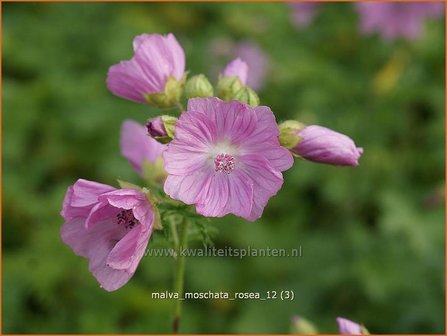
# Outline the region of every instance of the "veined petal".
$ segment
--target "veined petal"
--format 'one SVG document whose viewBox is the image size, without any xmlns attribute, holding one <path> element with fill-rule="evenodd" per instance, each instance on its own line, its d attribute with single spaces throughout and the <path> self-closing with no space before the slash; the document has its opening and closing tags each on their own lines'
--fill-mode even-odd
<svg viewBox="0 0 447 336">
<path fill-rule="evenodd" d="M 82 179 L 78 179 L 75 184 L 69 187 L 63 201 L 63 208 L 60 214 L 65 218 L 86 217 L 89 213 L 91 209 L 97 201 L 98 196 L 103 193 L 114 190 L 116 189 L 107 185 Z"/>
<path fill-rule="evenodd" d="M 240 157 L 241 165 L 241 169 L 243 169 L 251 179 L 253 183 L 254 194 L 252 211 L 247 219 L 253 221 L 259 218 L 262 214 L 263 210 L 269 199 L 279 191 L 283 183 L 282 174 L 274 169 L 264 157 L 258 154 L 248 154 Z"/>
<path fill-rule="evenodd" d="M 125 235 L 113 248 L 107 258 L 107 265 L 112 268 L 118 270 L 125 270 L 130 273 L 134 273 L 139 263 L 145 252 L 152 231 L 152 227 L 150 230 L 144 230 L 142 224 L 136 226 Z"/>
</svg>

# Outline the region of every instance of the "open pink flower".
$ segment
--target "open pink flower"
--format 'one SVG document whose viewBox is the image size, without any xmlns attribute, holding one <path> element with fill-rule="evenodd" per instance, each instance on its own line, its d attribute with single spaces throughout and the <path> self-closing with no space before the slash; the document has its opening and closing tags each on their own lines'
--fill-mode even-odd
<svg viewBox="0 0 447 336">
<path fill-rule="evenodd" d="M 89 259 L 89 269 L 104 289 L 108 291 L 113 291 L 123 286 L 133 275 L 144 253 L 153 229 L 154 219 L 154 211 L 145 194 L 137 190 L 131 189 L 116 189 L 107 185 L 85 180 L 79 179 L 75 184 L 69 187 L 65 196 L 61 213 L 65 221 L 61 229 L 62 240 L 78 255 Z"/>
<path fill-rule="evenodd" d="M 279 145 L 278 136 L 278 128 L 272 111 L 266 106 L 251 107 L 238 101 L 224 102 L 216 97 L 189 99 L 187 111 L 183 113 L 177 122 L 175 137 L 164 153 L 165 165 L 168 176 L 164 186 L 165 192 L 173 198 L 188 204 L 195 204 L 197 212 L 205 216 L 218 217 L 231 213 L 253 221 L 260 217 L 270 197 L 276 194 L 282 186 L 283 180 L 281 172 L 291 167 L 293 160 L 291 154 Z"/>
<path fill-rule="evenodd" d="M 172 33 L 165 36 L 157 34 L 143 34 L 135 37 L 133 44 L 135 54 L 130 60 L 121 62 L 110 67 L 107 77 L 107 86 L 112 93 L 123 98 L 142 103 L 148 103 L 144 95 L 164 92 L 166 83 L 169 77 L 173 76 L 176 80 L 180 81 L 184 75 L 185 65 L 185 56 L 182 48 Z"/>
<path fill-rule="evenodd" d="M 125 120 L 122 125 L 121 130 L 121 136 L 120 141 L 121 153 L 131 164 L 136 171 L 141 175 L 142 171 L 143 162 L 148 161 L 154 164 L 158 159 L 162 157 L 162 153 L 166 149 L 166 145 L 161 144 L 157 141 L 148 135 L 146 127 L 133 120 Z"/>
</svg>

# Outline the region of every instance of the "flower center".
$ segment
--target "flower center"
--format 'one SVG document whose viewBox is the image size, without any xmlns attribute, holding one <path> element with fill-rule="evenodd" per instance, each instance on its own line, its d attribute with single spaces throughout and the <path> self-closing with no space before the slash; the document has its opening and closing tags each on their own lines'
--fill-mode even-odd
<svg viewBox="0 0 447 336">
<path fill-rule="evenodd" d="M 228 174 L 229 174 L 234 170 L 235 166 L 235 161 L 233 156 L 229 154 L 224 153 L 220 153 L 214 158 L 215 170 L 217 172 L 222 172 Z"/>
<path fill-rule="evenodd" d="M 129 209 L 125 210 L 123 210 L 117 214 L 117 224 L 125 226 L 126 229 L 132 229 L 138 222 L 135 218 L 133 214 L 133 211 Z"/>
</svg>

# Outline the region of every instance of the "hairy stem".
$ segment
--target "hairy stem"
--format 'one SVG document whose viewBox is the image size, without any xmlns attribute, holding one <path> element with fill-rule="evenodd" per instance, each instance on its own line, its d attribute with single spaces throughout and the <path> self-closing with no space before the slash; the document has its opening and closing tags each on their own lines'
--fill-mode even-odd
<svg viewBox="0 0 447 336">
<path fill-rule="evenodd" d="M 176 334 L 179 332 L 182 304 L 183 293 L 184 289 L 184 280 L 185 260 L 185 256 L 180 252 L 187 247 L 187 238 L 188 220 L 184 217 L 180 230 L 179 238 L 177 247 L 177 251 L 176 270 L 175 279 L 174 292 L 178 293 L 179 298 L 176 302 L 175 306 L 175 310 L 173 324 L 173 333 Z"/>
</svg>

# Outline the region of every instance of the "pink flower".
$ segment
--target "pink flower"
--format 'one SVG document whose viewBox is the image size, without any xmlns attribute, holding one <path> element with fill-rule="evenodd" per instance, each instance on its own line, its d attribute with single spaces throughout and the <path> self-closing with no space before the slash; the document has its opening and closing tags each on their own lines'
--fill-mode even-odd
<svg viewBox="0 0 447 336">
<path fill-rule="evenodd" d="M 412 40 L 419 38 L 422 32 L 424 23 L 428 18 L 438 18 L 444 15 L 444 6 L 443 2 L 413 2 L 409 3 L 401 2 L 359 2 L 355 4 L 360 16 L 360 27 L 363 34 L 369 34 L 377 32 L 386 40 L 392 40 L 400 37 Z"/>
<path fill-rule="evenodd" d="M 228 64 L 225 68 L 223 72 L 223 76 L 227 76 L 228 77 L 233 76 L 237 76 L 243 85 L 246 85 L 247 80 L 248 68 L 247 63 L 243 61 L 239 58 L 236 58 Z"/>
<path fill-rule="evenodd" d="M 154 34 L 143 34 L 135 37 L 133 44 L 135 54 L 130 60 L 121 62 L 110 67 L 107 77 L 107 86 L 112 93 L 120 97 L 141 103 L 148 103 L 144 95 L 164 92 L 166 83 L 169 77 L 174 77 L 177 81 L 181 80 L 184 74 L 185 66 L 185 56 L 182 48 L 172 33 L 165 36 Z"/>
<path fill-rule="evenodd" d="M 339 317 L 336 319 L 339 326 L 339 330 L 340 334 L 357 335 L 361 335 L 362 333 L 363 335 L 362 330 L 360 325 L 354 322 L 344 318 Z"/>
<path fill-rule="evenodd" d="M 358 160 L 363 152 L 363 148 L 357 148 L 352 139 L 347 136 L 324 127 L 312 125 L 303 128 L 296 133 L 301 139 L 295 147 L 290 150 L 294 153 L 308 160 L 321 163 L 344 166 L 358 166 Z"/>
<path fill-rule="evenodd" d="M 161 144 L 157 141 L 149 136 L 145 127 L 137 122 L 131 120 L 127 120 L 123 122 L 121 129 L 121 137 L 120 141 L 121 153 L 131 164 L 136 171 L 142 176 L 142 170 L 143 162 L 146 160 L 154 164 L 158 159 L 162 157 L 162 153 L 166 149 L 166 145 Z"/>
<path fill-rule="evenodd" d="M 253 221 L 260 217 L 270 197 L 276 194 L 282 186 L 283 180 L 281 172 L 291 167 L 293 160 L 289 152 L 278 144 L 278 128 L 272 111 L 266 106 L 251 107 L 238 101 L 224 102 L 217 98 L 212 97 L 189 99 L 187 111 L 183 113 L 177 122 L 175 137 L 164 153 L 165 166 L 168 176 L 164 186 L 165 192 L 173 198 L 188 204 L 195 204 L 197 212 L 205 216 L 218 217 L 231 213 Z"/>
<path fill-rule="evenodd" d="M 107 185 L 85 180 L 79 179 L 75 184 L 69 187 L 65 196 L 61 213 L 65 221 L 61 229 L 62 240 L 78 255 L 89 259 L 89 269 L 104 289 L 108 291 L 113 291 L 123 286 L 133 275 L 144 253 L 153 229 L 154 219 L 154 211 L 145 194 L 133 189 L 116 189 Z"/>
</svg>

